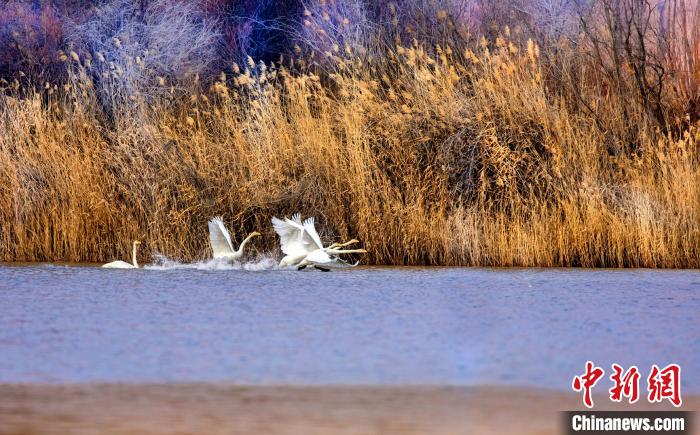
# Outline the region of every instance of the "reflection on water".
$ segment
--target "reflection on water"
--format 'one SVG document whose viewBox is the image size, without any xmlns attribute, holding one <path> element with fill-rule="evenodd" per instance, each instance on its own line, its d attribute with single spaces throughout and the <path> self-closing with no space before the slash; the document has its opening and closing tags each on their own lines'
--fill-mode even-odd
<svg viewBox="0 0 700 435">
<path fill-rule="evenodd" d="M 635 364 L 646 374 L 651 364 L 679 363 L 683 369 L 684 392 L 700 392 L 700 271 L 601 271 L 579 270 L 416 268 L 360 268 L 329 273 L 277 270 L 274 260 L 263 258 L 242 267 L 208 263 L 189 266 L 161 261 L 159 265 L 145 270 L 107 270 L 91 267 L 42 266 L 20 267 L 0 266 L 0 382 L 88 382 L 92 381 L 161 382 L 221 381 L 245 384 L 436 384 L 464 385 L 498 383 L 568 390 L 572 376 L 581 372 L 586 359 L 606 368 L 614 361 L 624 366 Z"/>
</svg>

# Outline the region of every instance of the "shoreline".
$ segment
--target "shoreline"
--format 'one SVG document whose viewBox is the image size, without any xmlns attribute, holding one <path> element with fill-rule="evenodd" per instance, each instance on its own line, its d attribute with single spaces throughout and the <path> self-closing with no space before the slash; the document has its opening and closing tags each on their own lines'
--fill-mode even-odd
<svg viewBox="0 0 700 435">
<path fill-rule="evenodd" d="M 219 433 L 236 434 L 260 433 L 271 434 L 379 434 L 390 433 L 413 434 L 425 433 L 440 434 L 468 433 L 487 434 L 509 433 L 532 434 L 562 434 L 560 411 L 584 409 L 579 395 L 571 392 L 492 385 L 470 386 L 336 386 L 306 386 L 302 385 L 266 386 L 251 386 L 223 383 L 125 384 L 0 384 L 0 431 L 1 435 L 88 433 L 116 434 L 137 433 L 143 434 L 188 433 L 215 434 Z M 604 394 L 595 396 L 595 410 L 675 410 L 670 404 L 637 403 L 633 405 L 614 404 Z M 700 395 L 686 395 L 681 410 L 700 410 Z"/>
<path fill-rule="evenodd" d="M 700 272 L 700 267 L 595 267 L 573 266 L 546 266 L 470 265 L 411 265 L 376 264 L 363 263 L 348 270 L 375 269 L 407 269 L 411 270 L 430 269 L 452 269 L 499 270 L 536 270 L 587 271 L 661 271 Z M 28 267 L 45 266 L 66 267 L 99 268 L 104 262 L 41 261 L 0 261 L 0 267 Z M 139 269 L 154 270 L 165 270 L 186 268 L 193 265 L 204 264 L 215 261 L 209 258 L 187 262 L 179 262 L 175 265 L 163 268 L 157 263 L 140 262 Z M 256 258 L 241 262 L 241 265 L 256 263 Z M 286 270 L 275 265 L 271 270 Z"/>
</svg>

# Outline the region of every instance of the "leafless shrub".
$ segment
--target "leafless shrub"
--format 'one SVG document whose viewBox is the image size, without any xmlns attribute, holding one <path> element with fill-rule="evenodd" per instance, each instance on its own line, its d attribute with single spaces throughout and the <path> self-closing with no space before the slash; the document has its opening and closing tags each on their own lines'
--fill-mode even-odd
<svg viewBox="0 0 700 435">
<path fill-rule="evenodd" d="M 611 95 L 618 100 L 628 127 L 632 130 L 639 128 L 629 111 L 634 110 L 633 103 L 639 104 L 650 120 L 649 128 L 660 128 L 663 132 L 676 131 L 689 121 L 698 118 L 698 75 L 696 66 L 700 49 L 700 10 L 696 1 L 670 0 L 658 2 L 649 0 L 596 0 L 580 14 L 580 23 L 596 62 L 605 76 Z M 678 99 L 685 100 L 686 104 L 678 104 Z"/>
<path fill-rule="evenodd" d="M 527 28 L 528 36 L 533 38 L 542 46 L 549 46 L 556 43 L 562 38 L 576 39 L 580 28 L 576 12 L 576 5 L 575 0 L 521 0 L 512 2 L 513 8 L 521 12 L 527 19 L 522 21 Z"/>
<path fill-rule="evenodd" d="M 659 10 L 660 42 L 665 63 L 674 76 L 673 91 L 677 93 L 678 97 L 687 101 L 686 110 L 687 120 L 691 123 L 700 119 L 700 0 L 665 0 L 658 5 Z"/>
<path fill-rule="evenodd" d="M 81 64 L 89 68 L 94 79 L 103 105 L 113 110 L 117 107 L 133 107 L 136 100 L 147 103 L 149 98 L 166 93 L 181 93 L 197 83 L 202 77 L 209 77 L 221 67 L 221 61 L 217 56 L 217 45 L 220 34 L 216 22 L 209 21 L 198 10 L 193 3 L 181 1 L 173 2 L 161 0 L 151 3 L 148 7 L 126 0 L 114 0 L 98 8 L 90 20 L 72 29 L 70 40 L 78 53 L 85 54 Z"/>
</svg>

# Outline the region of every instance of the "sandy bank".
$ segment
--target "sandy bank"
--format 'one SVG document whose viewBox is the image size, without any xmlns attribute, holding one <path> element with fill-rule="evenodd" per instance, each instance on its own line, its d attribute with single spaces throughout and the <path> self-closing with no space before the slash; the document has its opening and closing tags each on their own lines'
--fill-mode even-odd
<svg viewBox="0 0 700 435">
<path fill-rule="evenodd" d="M 580 399 L 573 393 L 493 387 L 256 387 L 200 384 L 164 385 L 0 385 L 0 434 L 177 434 L 383 434 L 390 433 L 413 434 L 453 434 L 457 433 L 482 434 L 514 433 L 525 434 L 561 434 L 559 410 L 581 409 Z M 684 397 L 684 410 L 700 410 L 700 397 Z M 596 410 L 624 408 L 612 405 L 606 397 L 599 397 Z M 669 409 L 666 405 L 653 407 L 646 403 L 637 403 L 632 410 Z"/>
</svg>

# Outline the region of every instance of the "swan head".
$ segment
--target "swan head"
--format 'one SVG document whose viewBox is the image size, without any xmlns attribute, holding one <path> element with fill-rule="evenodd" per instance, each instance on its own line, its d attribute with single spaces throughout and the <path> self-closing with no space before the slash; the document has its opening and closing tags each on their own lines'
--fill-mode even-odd
<svg viewBox="0 0 700 435">
<path fill-rule="evenodd" d="M 136 246 L 141 244 L 141 241 L 137 240 L 135 240 L 134 242 L 133 240 L 133 245 Z"/>
<path fill-rule="evenodd" d="M 251 235 L 248 235 L 254 237 L 258 236 L 262 236 L 262 234 L 256 231 L 255 231 L 249 234 Z"/>
</svg>

